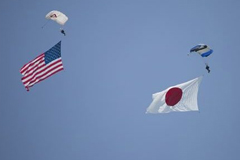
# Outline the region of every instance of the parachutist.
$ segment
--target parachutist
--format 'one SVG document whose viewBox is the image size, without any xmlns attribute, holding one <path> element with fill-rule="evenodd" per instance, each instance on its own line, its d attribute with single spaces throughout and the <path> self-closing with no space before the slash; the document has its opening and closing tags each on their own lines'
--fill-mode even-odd
<svg viewBox="0 0 240 160">
<path fill-rule="evenodd" d="M 66 36 L 66 34 L 64 30 L 62 29 L 61 28 L 61 33 L 65 35 L 63 36 Z"/>
<path fill-rule="evenodd" d="M 202 57 L 205 62 L 206 67 L 205 67 L 209 74 L 210 72 L 210 67 L 209 67 L 206 59 L 204 58 L 206 58 L 212 54 L 213 52 L 213 50 L 207 45 L 203 44 L 199 44 L 197 45 L 191 49 L 190 48 L 190 53 L 193 52 L 197 53 Z"/>
<path fill-rule="evenodd" d="M 209 74 L 210 72 L 210 68 L 207 64 L 206 66 L 206 70 L 208 71 Z"/>
<path fill-rule="evenodd" d="M 46 19 L 55 21 L 57 23 L 63 27 L 66 22 L 68 21 L 68 17 L 64 14 L 62 12 L 55 10 L 51 11 L 45 16 Z M 60 31 L 63 35 L 64 33 L 64 37 L 66 35 L 65 30 L 64 32 L 63 28 L 60 28 Z M 49 21 L 48 21 L 42 26 L 44 27 Z"/>
</svg>

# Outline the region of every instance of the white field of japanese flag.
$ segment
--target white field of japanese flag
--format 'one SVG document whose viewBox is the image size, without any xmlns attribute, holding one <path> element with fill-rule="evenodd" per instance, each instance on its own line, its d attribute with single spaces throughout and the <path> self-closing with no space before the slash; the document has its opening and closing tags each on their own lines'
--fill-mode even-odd
<svg viewBox="0 0 240 160">
<path fill-rule="evenodd" d="M 194 79 L 187 82 L 183 83 L 170 87 L 163 91 L 156 93 L 152 95 L 153 100 L 149 107 L 147 109 L 146 113 L 167 113 L 175 111 L 177 112 L 194 111 L 198 111 L 198 104 L 197 99 L 199 86 L 201 82 L 202 78 L 203 77 L 199 77 Z"/>
</svg>

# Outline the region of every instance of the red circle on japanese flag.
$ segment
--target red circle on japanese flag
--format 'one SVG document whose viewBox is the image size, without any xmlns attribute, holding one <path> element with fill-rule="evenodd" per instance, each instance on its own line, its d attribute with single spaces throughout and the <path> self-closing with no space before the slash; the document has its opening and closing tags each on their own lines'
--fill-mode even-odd
<svg viewBox="0 0 240 160">
<path fill-rule="evenodd" d="M 166 94 L 165 97 L 165 101 L 168 106 L 173 106 L 175 105 L 181 100 L 183 92 L 182 91 L 180 88 L 175 87 L 170 89 L 169 89 Z"/>
</svg>

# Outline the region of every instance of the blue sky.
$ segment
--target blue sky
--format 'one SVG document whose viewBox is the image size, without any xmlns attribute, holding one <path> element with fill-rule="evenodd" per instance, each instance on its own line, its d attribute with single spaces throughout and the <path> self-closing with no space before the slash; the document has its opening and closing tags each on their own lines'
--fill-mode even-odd
<svg viewBox="0 0 240 160">
<path fill-rule="evenodd" d="M 1 74 L 0 93 L 0 160 L 14 160 L 18 159 L 31 160 L 77 160 L 81 159 L 88 160 L 160 160 L 193 160 L 238 160 L 240 148 L 239 105 L 239 46 L 239 28 L 240 2 L 236 0 L 203 0 L 199 1 L 193 0 L 80 0 L 36 1 L 24 0 L 20 2 L 15 0 L 1 0 L 0 5 L 0 70 Z M 167 114 L 145 114 L 146 109 L 152 101 L 151 97 L 153 93 L 161 91 L 170 86 L 185 82 L 201 75 L 205 75 L 199 89 L 198 102 L 200 112 L 173 113 Z M 62 58 L 65 70 L 32 87 L 28 93 L 21 82 L 21 75 L 19 71 L 23 65 L 50 48 L 62 39 Z M 208 44 L 215 52 L 208 59 L 211 70 L 209 75 L 205 69 L 204 63 L 198 55 L 187 56 L 190 48 L 200 43 Z M 59 31 L 60 26 L 51 21 L 42 30 L 41 26 L 46 22 L 45 15 L 52 10 L 60 10 L 69 17 L 69 21 L 64 26 L 67 36 L 63 36 Z"/>
</svg>

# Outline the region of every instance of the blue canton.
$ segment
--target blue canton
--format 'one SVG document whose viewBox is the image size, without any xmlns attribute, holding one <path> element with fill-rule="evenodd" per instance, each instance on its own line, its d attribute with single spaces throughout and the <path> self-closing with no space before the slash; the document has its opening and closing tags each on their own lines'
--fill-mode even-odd
<svg viewBox="0 0 240 160">
<path fill-rule="evenodd" d="M 57 44 L 47 51 L 45 53 L 45 64 L 47 64 L 51 62 L 56 59 L 60 58 L 61 56 L 61 42 L 60 40 Z"/>
</svg>

